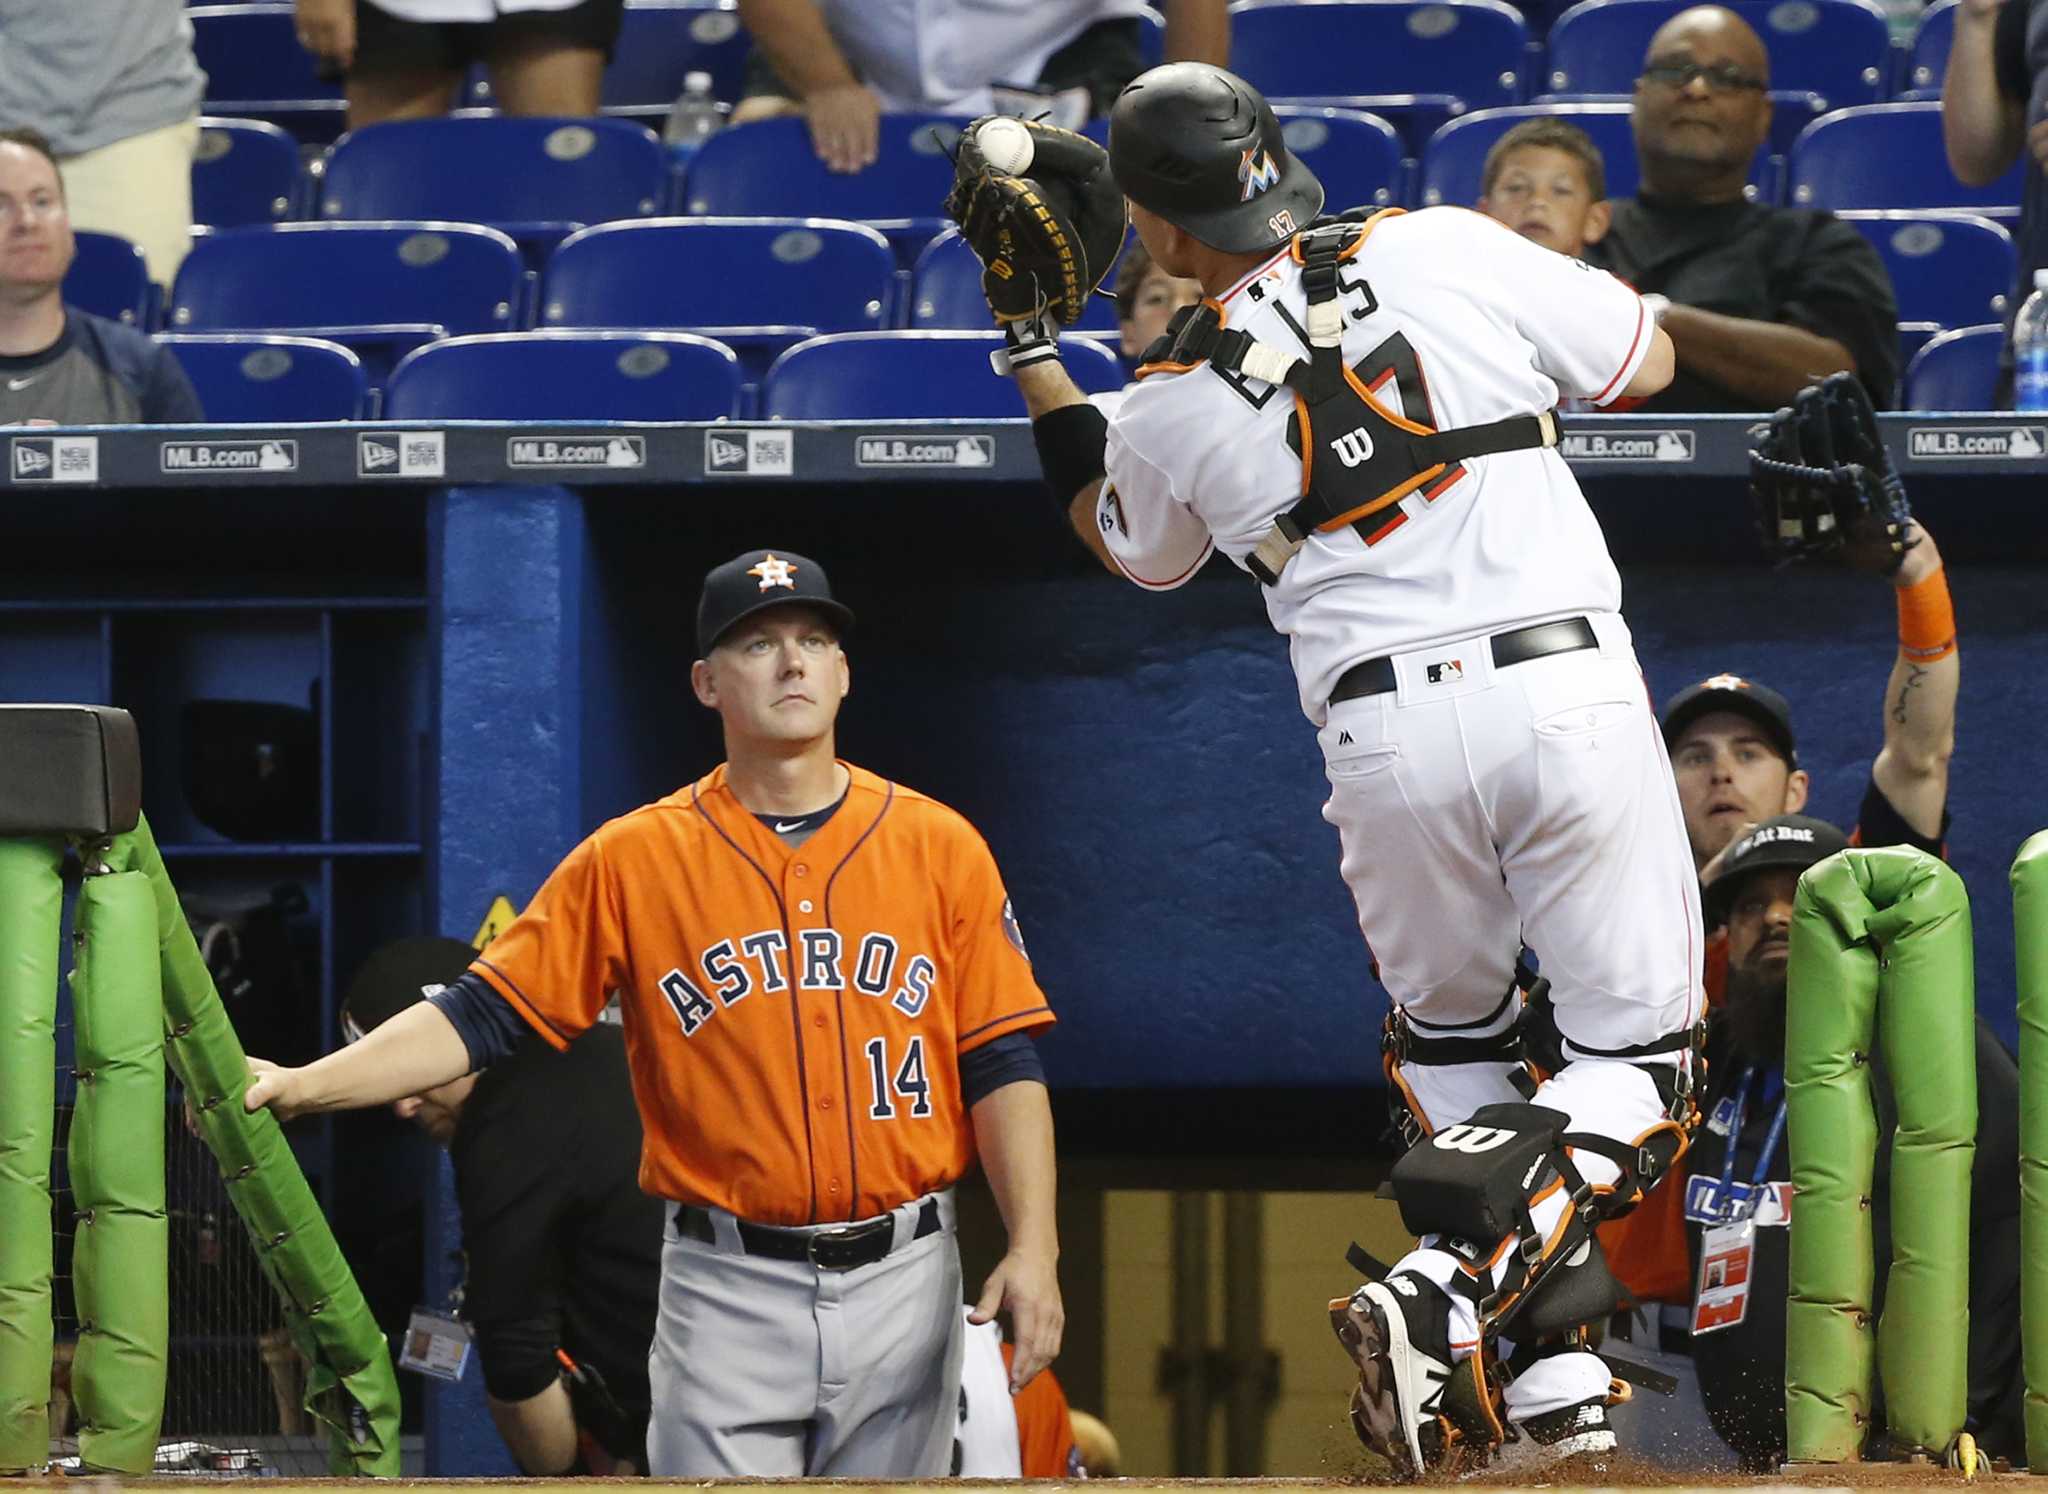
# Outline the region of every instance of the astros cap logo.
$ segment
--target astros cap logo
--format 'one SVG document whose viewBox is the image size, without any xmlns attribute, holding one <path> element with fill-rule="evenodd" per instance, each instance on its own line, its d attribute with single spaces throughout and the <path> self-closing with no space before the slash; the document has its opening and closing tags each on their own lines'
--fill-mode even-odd
<svg viewBox="0 0 2048 1494">
<path fill-rule="evenodd" d="M 1245 149 L 1242 154 L 1237 176 L 1243 186 L 1241 201 L 1248 201 L 1277 184 L 1281 174 L 1269 152 L 1255 149 Z"/>
<path fill-rule="evenodd" d="M 1748 690 L 1749 682 L 1741 677 L 1731 674 L 1720 674 L 1703 682 L 1701 688 L 1717 690 Z"/>
<path fill-rule="evenodd" d="M 778 586 L 794 590 L 796 585 L 791 578 L 796 566 L 769 553 L 761 562 L 750 568 L 745 573 L 759 578 L 759 590 L 766 591 Z"/>
</svg>

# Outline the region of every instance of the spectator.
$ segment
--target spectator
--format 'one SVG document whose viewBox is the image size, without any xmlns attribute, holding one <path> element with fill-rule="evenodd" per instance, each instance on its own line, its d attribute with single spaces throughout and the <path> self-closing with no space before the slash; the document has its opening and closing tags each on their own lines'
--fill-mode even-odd
<svg viewBox="0 0 2048 1494">
<path fill-rule="evenodd" d="M 1203 295 L 1198 281 L 1170 275 L 1156 263 L 1141 241 L 1131 237 L 1118 263 L 1114 289 L 1119 323 L 1119 348 L 1127 366 L 1134 368 L 1148 347 L 1163 334 L 1172 315 L 1182 307 L 1197 304 Z"/>
<path fill-rule="evenodd" d="M 1701 1389 L 1713 1427 L 1741 1456 L 1745 1470 L 1776 1472 L 1787 1451 L 1783 1378 L 1758 1368 L 1785 1364 L 1789 1267 L 1791 1144 L 1783 1125 L 1788 942 L 1793 896 L 1800 873 L 1849 844 L 1835 826 L 1796 814 L 1772 818 L 1735 843 L 1705 891 L 1709 921 L 1725 923 L 1728 955 L 1726 997 L 1712 1018 L 1703 1126 L 1695 1137 L 1685 1215 L 1696 1282 L 1704 1230 L 1748 1216 L 1755 1222 L 1746 1311 L 1738 1323 L 1708 1329 L 1695 1317 L 1692 1343 Z M 2013 1059 L 1979 1018 L 1976 1025 L 1977 1135 L 1971 1183 L 1967 1416 L 1965 1424 L 1987 1456 L 2025 1460 L 2019 1330 L 2018 1073 Z M 1874 1232 L 1878 1292 L 1891 1262 L 1890 1145 L 1899 1120 L 1883 1051 L 1871 1053 L 1871 1088 L 1878 1119 L 1878 1152 L 1869 1211 Z"/>
<path fill-rule="evenodd" d="M 1641 171 L 1640 195 L 1614 203 L 1611 228 L 1587 255 L 1646 293 L 1677 350 L 1678 372 L 1668 388 L 1639 407 L 1647 411 L 1722 412 L 1772 410 L 1832 371 L 1854 370 L 1880 409 L 1890 407 L 1898 371 L 1895 297 L 1879 256 L 1856 231 L 1824 212 L 1774 207 L 1745 200 L 1746 178 L 1770 123 L 1768 60 L 1762 41 L 1742 18 L 1719 6 L 1701 5 L 1680 12 L 1654 34 L 1634 95 L 1633 125 Z"/>
<path fill-rule="evenodd" d="M 171 352 L 140 332 L 65 304 L 62 285 L 76 254 L 63 180 L 49 142 L 32 129 L 0 130 L 0 424 L 64 425 L 197 422 L 205 418 L 196 394 Z"/>
<path fill-rule="evenodd" d="M 1537 118 L 1510 127 L 1490 149 L 1483 164 L 1479 209 L 1537 244 L 1572 257 L 1583 257 L 1588 247 L 1604 236 L 1612 220 L 1612 206 L 1606 199 L 1604 159 L 1591 138 L 1577 126 L 1561 119 Z"/>
<path fill-rule="evenodd" d="M 1072 128 L 1107 112 L 1121 88 L 1146 66 L 1140 50 L 1145 0 L 1033 0 L 1027 4 L 989 0 L 739 0 L 739 14 L 755 41 L 743 94 L 730 119 L 734 125 L 790 114 L 805 114 L 818 155 L 835 171 L 856 172 L 876 160 L 879 114 L 886 111 L 977 115 L 996 112 L 1025 114 Z M 1227 63 L 1229 35 L 1226 0 L 1165 0 L 1167 59 Z"/>
<path fill-rule="evenodd" d="M 193 55 L 193 31 L 183 0 L 110 0 L 94 5 L 76 0 L 8 0 L 0 30 L 0 126 L 31 127 L 40 132 L 61 170 L 73 227 L 118 234 L 142 248 L 153 281 L 168 287 L 189 246 L 192 225 L 191 170 L 199 138 L 198 114 L 206 80 Z"/>
<path fill-rule="evenodd" d="M 301 44 L 323 61 L 323 72 L 343 78 L 351 130 L 382 121 L 440 116 L 456 106 L 463 79 L 472 63 L 485 63 L 497 105 L 504 114 L 523 116 L 589 116 L 600 111 L 602 75 L 618 36 L 625 0 L 296 0 L 296 25 Z"/>
<path fill-rule="evenodd" d="M 1976 187 L 1993 183 L 2025 153 L 2027 160 L 2017 238 L 2019 274 L 2009 301 L 1997 399 L 1999 408 L 2009 408 L 2012 400 L 2011 319 L 2032 286 L 2035 271 L 2048 266 L 2048 120 L 2048 53 L 2048 5 L 2036 6 L 2029 0 L 1962 0 L 1956 10 L 1942 96 L 1943 133 L 1949 164 L 1959 180 Z"/>
<path fill-rule="evenodd" d="M 650 1399 L 647 1359 L 655 1322 L 663 1225 L 663 1205 L 638 1188 L 642 1135 L 620 1026 L 601 1022 L 560 1053 L 529 1032 L 508 1056 L 487 1070 L 394 1103 L 393 1109 L 450 1151 L 467 1266 L 462 1311 L 472 1331 L 493 1420 L 525 1475 L 644 1473 Z M 343 1033 L 351 1043 L 462 975 L 478 952 L 457 940 L 410 937 L 374 952 L 351 985 L 344 1004 Z"/>
</svg>

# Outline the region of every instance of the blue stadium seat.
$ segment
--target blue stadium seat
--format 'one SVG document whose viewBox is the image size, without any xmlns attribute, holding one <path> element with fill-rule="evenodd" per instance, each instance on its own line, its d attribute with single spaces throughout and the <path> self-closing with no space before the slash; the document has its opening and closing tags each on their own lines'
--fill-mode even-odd
<svg viewBox="0 0 2048 1494">
<path fill-rule="evenodd" d="M 734 415 L 740 388 L 739 362 L 731 349 L 712 339 L 674 332 L 541 331 L 453 338 L 414 350 L 396 367 L 387 385 L 381 413 L 385 419 L 612 420 L 658 421 L 715 420 Z"/>
<path fill-rule="evenodd" d="M 489 224 L 543 257 L 560 239 L 586 224 L 646 216 L 658 210 L 665 191 L 666 159 L 659 141 L 644 125 L 627 120 L 488 117 L 422 119 L 378 124 L 344 135 L 329 154 L 321 184 L 319 216 L 328 221 L 433 218 Z"/>
<path fill-rule="evenodd" d="M 1947 60 L 1953 37 L 1958 0 L 1936 0 L 1922 14 L 1913 39 L 1904 79 L 1904 88 L 1895 96 L 1901 100 L 1938 98 L 1942 91 Z"/>
<path fill-rule="evenodd" d="M 1451 111 L 1512 103 L 1524 97 L 1521 80 L 1530 38 L 1520 13 L 1500 0 L 1239 0 L 1231 6 L 1231 67 L 1272 99 L 1347 104 L 1366 96 L 1401 94 L 1436 95 L 1459 101 Z"/>
<path fill-rule="evenodd" d="M 63 300 L 88 312 L 150 331 L 158 301 L 142 250 L 125 238 L 112 234 L 80 230 L 75 233 L 76 255 L 62 286 Z"/>
<path fill-rule="evenodd" d="M 921 247 L 946 226 L 940 207 L 950 187 L 953 170 L 950 154 L 963 120 L 946 116 L 883 115 L 877 164 L 849 175 L 829 171 L 813 151 L 805 121 L 791 116 L 732 127 L 713 135 L 692 155 L 682 184 L 681 211 L 698 216 L 820 216 L 864 222 L 885 233 L 906 267 Z"/>
<path fill-rule="evenodd" d="M 1839 209 L 1941 209 L 2000 210 L 2015 216 L 2020 201 L 2026 152 L 2000 180 L 1984 188 L 1968 187 L 1953 176 L 1944 152 L 1939 101 L 1882 104 L 1835 112 L 1812 123 L 1801 133 L 1789 155 L 1787 202 L 1794 206 Z"/>
<path fill-rule="evenodd" d="M 1403 141 L 1391 124 L 1373 114 L 1343 108 L 1276 106 L 1290 151 L 1310 166 L 1324 186 L 1328 210 L 1395 205 L 1404 198 Z"/>
<path fill-rule="evenodd" d="M 283 221 L 292 215 L 302 175 L 298 144 L 287 132 L 273 124 L 254 120 L 210 117 L 199 120 L 201 131 L 192 172 L 192 210 L 194 223 L 211 227 L 237 227 Z"/>
<path fill-rule="evenodd" d="M 517 324 L 523 273 L 517 249 L 507 236 L 482 226 L 425 221 L 366 224 L 298 223 L 218 231 L 199 238 L 180 269 L 171 299 L 170 327 L 176 331 L 290 330 L 343 342 L 364 357 L 374 387 L 400 353 L 443 335 L 512 330 Z"/>
<path fill-rule="evenodd" d="M 1776 88 L 1817 92 L 1831 108 L 1874 102 L 1884 97 L 1892 51 L 1884 13 L 1867 0 L 1727 0 L 1728 5 L 1754 27 L 1769 50 L 1771 79 Z M 1688 0 L 1581 0 L 1558 17 L 1549 34 L 1545 92 L 1552 96 L 1630 94 L 1641 69 L 1652 34 L 1668 19 L 1686 7 Z"/>
<path fill-rule="evenodd" d="M 639 327 L 702 331 L 739 350 L 752 375 L 757 377 L 774 355 L 799 340 L 822 333 L 881 329 L 888 325 L 895 272 L 891 248 L 879 232 L 863 225 L 819 218 L 741 219 L 656 219 L 599 226 L 572 235 L 554 254 L 544 270 L 537 323 L 550 328 Z"/>
<path fill-rule="evenodd" d="M 601 111 L 608 116 L 644 119 L 658 129 L 669 107 L 682 92 L 687 74 L 699 70 L 711 75 L 713 96 L 728 103 L 738 98 L 751 43 L 737 15 L 735 0 L 626 0 L 618 41 L 601 83 Z M 464 81 L 463 103 L 473 107 L 494 107 L 495 99 L 484 64 L 476 64 Z"/>
<path fill-rule="evenodd" d="M 984 266 L 957 230 L 949 229 L 935 238 L 918 256 L 913 272 L 908 325 L 917 330 L 989 330 L 993 319 L 981 287 Z M 1069 330 L 1116 332 L 1118 325 L 1115 303 L 1107 294 L 1090 297 L 1086 315 Z M 1114 289 L 1113 274 L 1104 288 Z"/>
<path fill-rule="evenodd" d="M 1933 338 L 1914 355 L 1903 376 L 1903 407 L 1915 410 L 1946 411 L 1986 411 L 1993 408 L 2003 327 L 1997 323 L 1949 330 Z"/>
<path fill-rule="evenodd" d="M 1971 326 L 2002 317 L 2017 276 L 2017 256 L 2011 237 L 2001 225 L 1981 217 L 1959 214 L 1855 211 L 1839 214 L 1867 238 L 1883 258 L 1895 291 L 1901 322 L 1930 322 L 1944 328 Z"/>
<path fill-rule="evenodd" d="M 296 41 L 293 4 L 272 2 L 194 6 L 188 12 L 194 27 L 194 53 L 207 78 L 204 100 L 207 114 L 254 117 L 279 124 L 301 140 L 323 142 L 334 139 L 345 126 L 345 107 L 339 82 L 319 78 L 314 57 Z"/>
<path fill-rule="evenodd" d="M 367 412 L 367 380 L 361 361 L 344 346 L 321 339 L 257 334 L 160 335 L 159 341 L 171 349 L 195 387 L 209 423 L 288 423 L 360 420 Z"/>
<path fill-rule="evenodd" d="M 1423 206 L 1439 205 L 1474 206 L 1479 198 L 1485 157 L 1495 142 L 1513 126 L 1531 118 L 1563 118 L 1585 130 L 1604 159 L 1608 196 L 1618 198 L 1633 196 L 1637 186 L 1638 168 L 1631 127 L 1629 104 L 1619 101 L 1525 105 L 1479 111 L 1448 122 L 1432 137 L 1421 160 L 1418 201 Z"/>
<path fill-rule="evenodd" d="M 1022 418 L 1024 410 L 1013 385 L 989 368 L 988 354 L 1002 345 L 1001 334 L 959 331 L 847 333 L 801 342 L 781 355 L 770 369 L 760 397 L 763 418 L 802 420 L 959 418 L 966 419 Z M 1127 379 L 1113 351 L 1091 338 L 1070 335 L 1061 340 L 1066 368 L 1083 391 L 1092 393 L 1121 388 Z"/>
</svg>

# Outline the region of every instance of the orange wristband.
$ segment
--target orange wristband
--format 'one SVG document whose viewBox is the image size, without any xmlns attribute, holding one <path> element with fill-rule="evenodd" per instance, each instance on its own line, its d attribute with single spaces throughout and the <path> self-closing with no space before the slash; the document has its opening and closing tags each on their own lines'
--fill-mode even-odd
<svg viewBox="0 0 2048 1494">
<path fill-rule="evenodd" d="M 1906 657 L 1915 663 L 1930 663 L 1946 657 L 1957 648 L 1955 617 L 1944 567 L 1936 570 L 1912 586 L 1898 589 L 1897 596 L 1900 646 Z"/>
</svg>

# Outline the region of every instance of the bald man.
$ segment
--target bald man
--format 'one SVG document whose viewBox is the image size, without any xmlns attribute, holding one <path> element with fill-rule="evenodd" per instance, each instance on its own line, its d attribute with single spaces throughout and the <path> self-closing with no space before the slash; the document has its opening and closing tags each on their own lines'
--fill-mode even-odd
<svg viewBox="0 0 2048 1494">
<path fill-rule="evenodd" d="M 1882 262 L 1858 232 L 1824 212 L 1763 206 L 1744 196 L 1752 162 L 1767 138 L 1771 117 L 1768 55 L 1760 38 L 1738 15 L 1717 5 L 1682 10 L 1654 34 L 1635 88 L 1632 120 L 1641 173 L 1639 196 L 1614 203 L 1612 228 L 1584 257 L 1631 282 L 1652 303 L 1677 352 L 1677 374 L 1670 385 L 1639 408 L 1656 412 L 1768 411 L 1789 402 L 1801 387 L 1835 371 L 1854 370 L 1880 409 L 1890 407 L 1899 367 L 1894 294 Z"/>
</svg>

